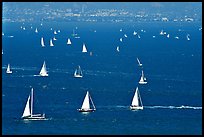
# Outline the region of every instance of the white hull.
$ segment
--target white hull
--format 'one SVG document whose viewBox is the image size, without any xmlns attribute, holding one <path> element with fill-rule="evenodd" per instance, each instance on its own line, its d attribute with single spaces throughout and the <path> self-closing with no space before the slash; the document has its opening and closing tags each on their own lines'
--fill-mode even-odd
<svg viewBox="0 0 204 137">
<path fill-rule="evenodd" d="M 139 81 L 139 84 L 147 84 L 147 82 L 141 81 Z"/>
<path fill-rule="evenodd" d="M 80 112 L 91 112 L 97 110 L 95 109 L 76 109 Z"/>
<path fill-rule="evenodd" d="M 13 72 L 11 71 L 6 71 L 7 74 L 11 74 Z"/>
<path fill-rule="evenodd" d="M 78 78 L 82 78 L 84 76 L 78 75 L 74 75 L 74 77 Z"/>
<path fill-rule="evenodd" d="M 46 74 L 40 74 L 40 76 L 48 76 L 47 72 Z"/>
<path fill-rule="evenodd" d="M 143 106 L 130 106 L 130 109 L 133 110 L 143 110 Z"/>
</svg>

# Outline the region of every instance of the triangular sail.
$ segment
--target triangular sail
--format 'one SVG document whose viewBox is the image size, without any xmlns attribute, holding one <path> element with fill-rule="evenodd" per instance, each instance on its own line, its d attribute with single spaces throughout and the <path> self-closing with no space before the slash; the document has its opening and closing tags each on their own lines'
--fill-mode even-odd
<svg viewBox="0 0 204 137">
<path fill-rule="evenodd" d="M 138 87 L 137 87 L 133 98 L 132 103 L 131 105 L 134 106 L 139 106 L 138 93 Z"/>
<path fill-rule="evenodd" d="M 140 82 L 144 82 L 144 74 L 142 70 L 142 75 L 140 81 Z"/>
<path fill-rule="evenodd" d="M 40 72 L 40 74 L 46 74 L 47 73 L 45 61 L 44 62 L 42 68 Z"/>
<path fill-rule="evenodd" d="M 42 36 L 41 41 L 41 46 L 44 47 L 45 46 L 44 41 Z"/>
<path fill-rule="evenodd" d="M 67 44 L 71 44 L 71 41 L 68 37 Z"/>
<path fill-rule="evenodd" d="M 37 27 L 35 30 L 36 33 L 38 33 Z"/>
<path fill-rule="evenodd" d="M 138 64 L 141 65 L 142 65 L 139 60 L 137 57 Z"/>
<path fill-rule="evenodd" d="M 87 91 L 86 95 L 83 102 L 81 109 L 90 109 L 89 96 L 89 92 Z"/>
<path fill-rule="evenodd" d="M 52 41 L 52 39 L 50 39 L 50 46 L 54 46 L 54 45 Z"/>
<path fill-rule="evenodd" d="M 82 52 L 87 52 L 87 50 L 85 44 L 83 44 L 83 47 Z"/>
<path fill-rule="evenodd" d="M 31 115 L 30 108 L 30 104 L 29 106 L 30 100 L 30 96 L 29 96 L 24 110 L 22 117 L 30 116 Z"/>
<path fill-rule="evenodd" d="M 10 64 L 8 64 L 7 71 L 8 72 L 10 72 Z"/>
</svg>

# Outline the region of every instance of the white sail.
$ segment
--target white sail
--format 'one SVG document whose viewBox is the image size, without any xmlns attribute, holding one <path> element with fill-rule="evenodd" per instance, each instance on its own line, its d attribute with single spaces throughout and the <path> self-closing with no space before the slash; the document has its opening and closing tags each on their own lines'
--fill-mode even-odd
<svg viewBox="0 0 204 137">
<path fill-rule="evenodd" d="M 12 71 L 10 69 L 10 65 L 9 63 L 6 71 L 6 73 L 12 73 Z"/>
<path fill-rule="evenodd" d="M 85 109 L 86 110 L 90 109 L 89 95 L 89 92 L 87 91 L 86 95 L 83 102 L 81 109 Z"/>
<path fill-rule="evenodd" d="M 55 29 L 54 34 L 58 34 L 57 33 Z"/>
<path fill-rule="evenodd" d="M 71 43 L 71 41 L 68 37 L 67 44 L 70 45 Z"/>
<path fill-rule="evenodd" d="M 160 35 L 164 35 L 163 29 L 162 31 L 161 29 Z"/>
<path fill-rule="evenodd" d="M 127 35 L 125 33 L 124 36 L 125 37 L 127 38 Z"/>
<path fill-rule="evenodd" d="M 37 27 L 35 30 L 36 33 L 38 33 Z"/>
<path fill-rule="evenodd" d="M 83 52 L 87 52 L 87 50 L 85 44 L 83 43 L 82 53 Z"/>
<path fill-rule="evenodd" d="M 44 47 L 45 46 L 44 41 L 42 36 L 41 41 L 41 46 Z"/>
<path fill-rule="evenodd" d="M 187 34 L 187 37 L 186 35 L 188 42 L 190 40 L 189 36 L 191 35 Z"/>
<path fill-rule="evenodd" d="M 142 66 L 142 65 L 137 57 L 138 65 L 141 66 Z"/>
<path fill-rule="evenodd" d="M 40 74 L 42 76 L 48 76 L 46 68 L 45 60 L 41 69 Z"/>
<path fill-rule="evenodd" d="M 121 27 L 120 32 L 122 32 L 122 28 Z"/>
<path fill-rule="evenodd" d="M 30 105 L 30 96 L 29 96 L 24 110 L 22 117 L 24 117 L 31 116 L 30 107 L 29 103 Z"/>
<path fill-rule="evenodd" d="M 53 40 L 57 40 L 54 36 Z"/>
<path fill-rule="evenodd" d="M 133 34 L 134 35 L 138 34 L 134 31 Z"/>
<path fill-rule="evenodd" d="M 120 38 L 121 43 L 122 42 L 122 38 Z"/>
<path fill-rule="evenodd" d="M 168 38 L 171 36 L 168 34 L 167 37 Z"/>
<path fill-rule="evenodd" d="M 120 50 L 118 45 L 116 49 L 118 53 Z"/>
<path fill-rule="evenodd" d="M 50 46 L 54 46 L 54 45 L 52 41 L 52 39 L 50 39 Z"/>
<path fill-rule="evenodd" d="M 78 77 L 79 78 L 83 77 L 81 68 L 82 67 L 78 66 L 78 70 L 77 68 L 74 73 L 74 77 Z"/>
<path fill-rule="evenodd" d="M 140 40 L 140 35 L 138 33 L 138 37 Z"/>
<path fill-rule="evenodd" d="M 146 83 L 146 78 L 144 76 L 143 70 L 142 73 L 139 83 L 140 84 L 146 84 L 147 82 Z"/>
<path fill-rule="evenodd" d="M 132 103 L 131 105 L 134 106 L 139 106 L 139 102 L 138 91 L 138 87 L 137 87 L 133 98 Z"/>
</svg>

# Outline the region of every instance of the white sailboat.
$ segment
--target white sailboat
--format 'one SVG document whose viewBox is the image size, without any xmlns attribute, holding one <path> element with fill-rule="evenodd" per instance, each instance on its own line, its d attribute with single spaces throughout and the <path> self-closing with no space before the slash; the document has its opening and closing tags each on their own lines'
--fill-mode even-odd
<svg viewBox="0 0 204 137">
<path fill-rule="evenodd" d="M 120 52 L 119 46 L 117 46 L 117 49 L 116 47 L 117 52 Z"/>
<path fill-rule="evenodd" d="M 122 28 L 121 27 L 120 32 L 122 32 Z"/>
<path fill-rule="evenodd" d="M 38 33 L 37 27 L 35 30 L 35 33 Z"/>
<path fill-rule="evenodd" d="M 87 92 L 83 102 L 81 109 L 76 109 L 80 112 L 91 112 L 96 110 L 96 109 L 90 95 L 88 91 Z M 91 101 L 92 106 L 93 104 L 93 109 L 91 109 L 90 104 L 90 99 Z"/>
<path fill-rule="evenodd" d="M 57 40 L 54 36 L 53 40 Z"/>
<path fill-rule="evenodd" d="M 138 88 L 137 86 L 132 102 L 130 108 L 132 110 L 143 110 L 143 106 L 141 98 L 139 92 Z"/>
<path fill-rule="evenodd" d="M 7 74 L 11 74 L 12 72 L 10 69 L 10 65 L 9 63 L 6 71 Z"/>
<path fill-rule="evenodd" d="M 133 35 L 136 35 L 138 33 L 136 32 L 134 30 Z"/>
<path fill-rule="evenodd" d="M 82 78 L 83 76 L 82 71 L 80 66 L 77 66 L 79 67 L 75 70 L 74 75 L 74 77 L 78 78 Z"/>
<path fill-rule="evenodd" d="M 44 40 L 42 36 L 41 41 L 41 46 L 44 47 L 45 47 Z"/>
<path fill-rule="evenodd" d="M 189 36 L 191 35 L 187 34 L 187 37 L 186 35 L 188 42 L 190 40 Z"/>
<path fill-rule="evenodd" d="M 137 57 L 138 65 L 138 66 L 142 66 L 142 65 L 138 58 Z"/>
<path fill-rule="evenodd" d="M 55 29 L 54 34 L 58 34 L 57 33 Z"/>
<path fill-rule="evenodd" d="M 160 35 L 164 35 L 163 29 L 162 31 L 161 29 Z"/>
<path fill-rule="evenodd" d="M 3 54 L 3 48 L 2 50 L 2 56 Z"/>
<path fill-rule="evenodd" d="M 127 38 L 127 35 L 125 33 L 124 36 L 125 37 Z"/>
<path fill-rule="evenodd" d="M 33 110 L 34 106 L 33 108 L 34 101 L 33 98 L 34 100 L 33 87 L 31 90 L 31 93 L 28 98 L 27 101 L 23 114 L 21 118 L 25 120 L 45 120 L 45 114 L 33 114 Z"/>
<path fill-rule="evenodd" d="M 50 39 L 50 46 L 54 46 L 54 45 L 52 41 L 52 39 Z"/>
<path fill-rule="evenodd" d="M 140 35 L 138 33 L 138 37 L 140 40 Z"/>
<path fill-rule="evenodd" d="M 46 67 L 45 60 L 43 64 L 43 65 L 39 74 L 41 75 L 39 76 L 48 76 L 47 70 Z"/>
<path fill-rule="evenodd" d="M 85 52 L 83 53 L 87 52 L 87 49 L 84 43 L 83 44 L 82 52 Z"/>
<path fill-rule="evenodd" d="M 122 38 L 120 38 L 121 43 L 122 42 Z"/>
<path fill-rule="evenodd" d="M 171 36 L 168 34 L 167 37 L 168 38 Z"/>
<path fill-rule="evenodd" d="M 146 77 L 145 79 L 143 71 L 142 69 L 142 74 L 140 79 L 139 84 L 147 84 Z"/>
<path fill-rule="evenodd" d="M 71 45 L 71 41 L 68 37 L 67 44 L 70 45 Z"/>
</svg>

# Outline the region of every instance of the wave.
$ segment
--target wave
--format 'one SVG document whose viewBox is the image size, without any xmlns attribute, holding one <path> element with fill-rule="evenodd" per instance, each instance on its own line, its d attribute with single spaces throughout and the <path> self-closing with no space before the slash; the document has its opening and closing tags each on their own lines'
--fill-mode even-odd
<svg viewBox="0 0 204 137">
<path fill-rule="evenodd" d="M 182 105 L 180 106 L 144 106 L 144 108 L 155 109 L 161 109 L 159 108 L 164 109 L 202 109 L 202 107 L 194 106 L 186 106 Z"/>
</svg>

